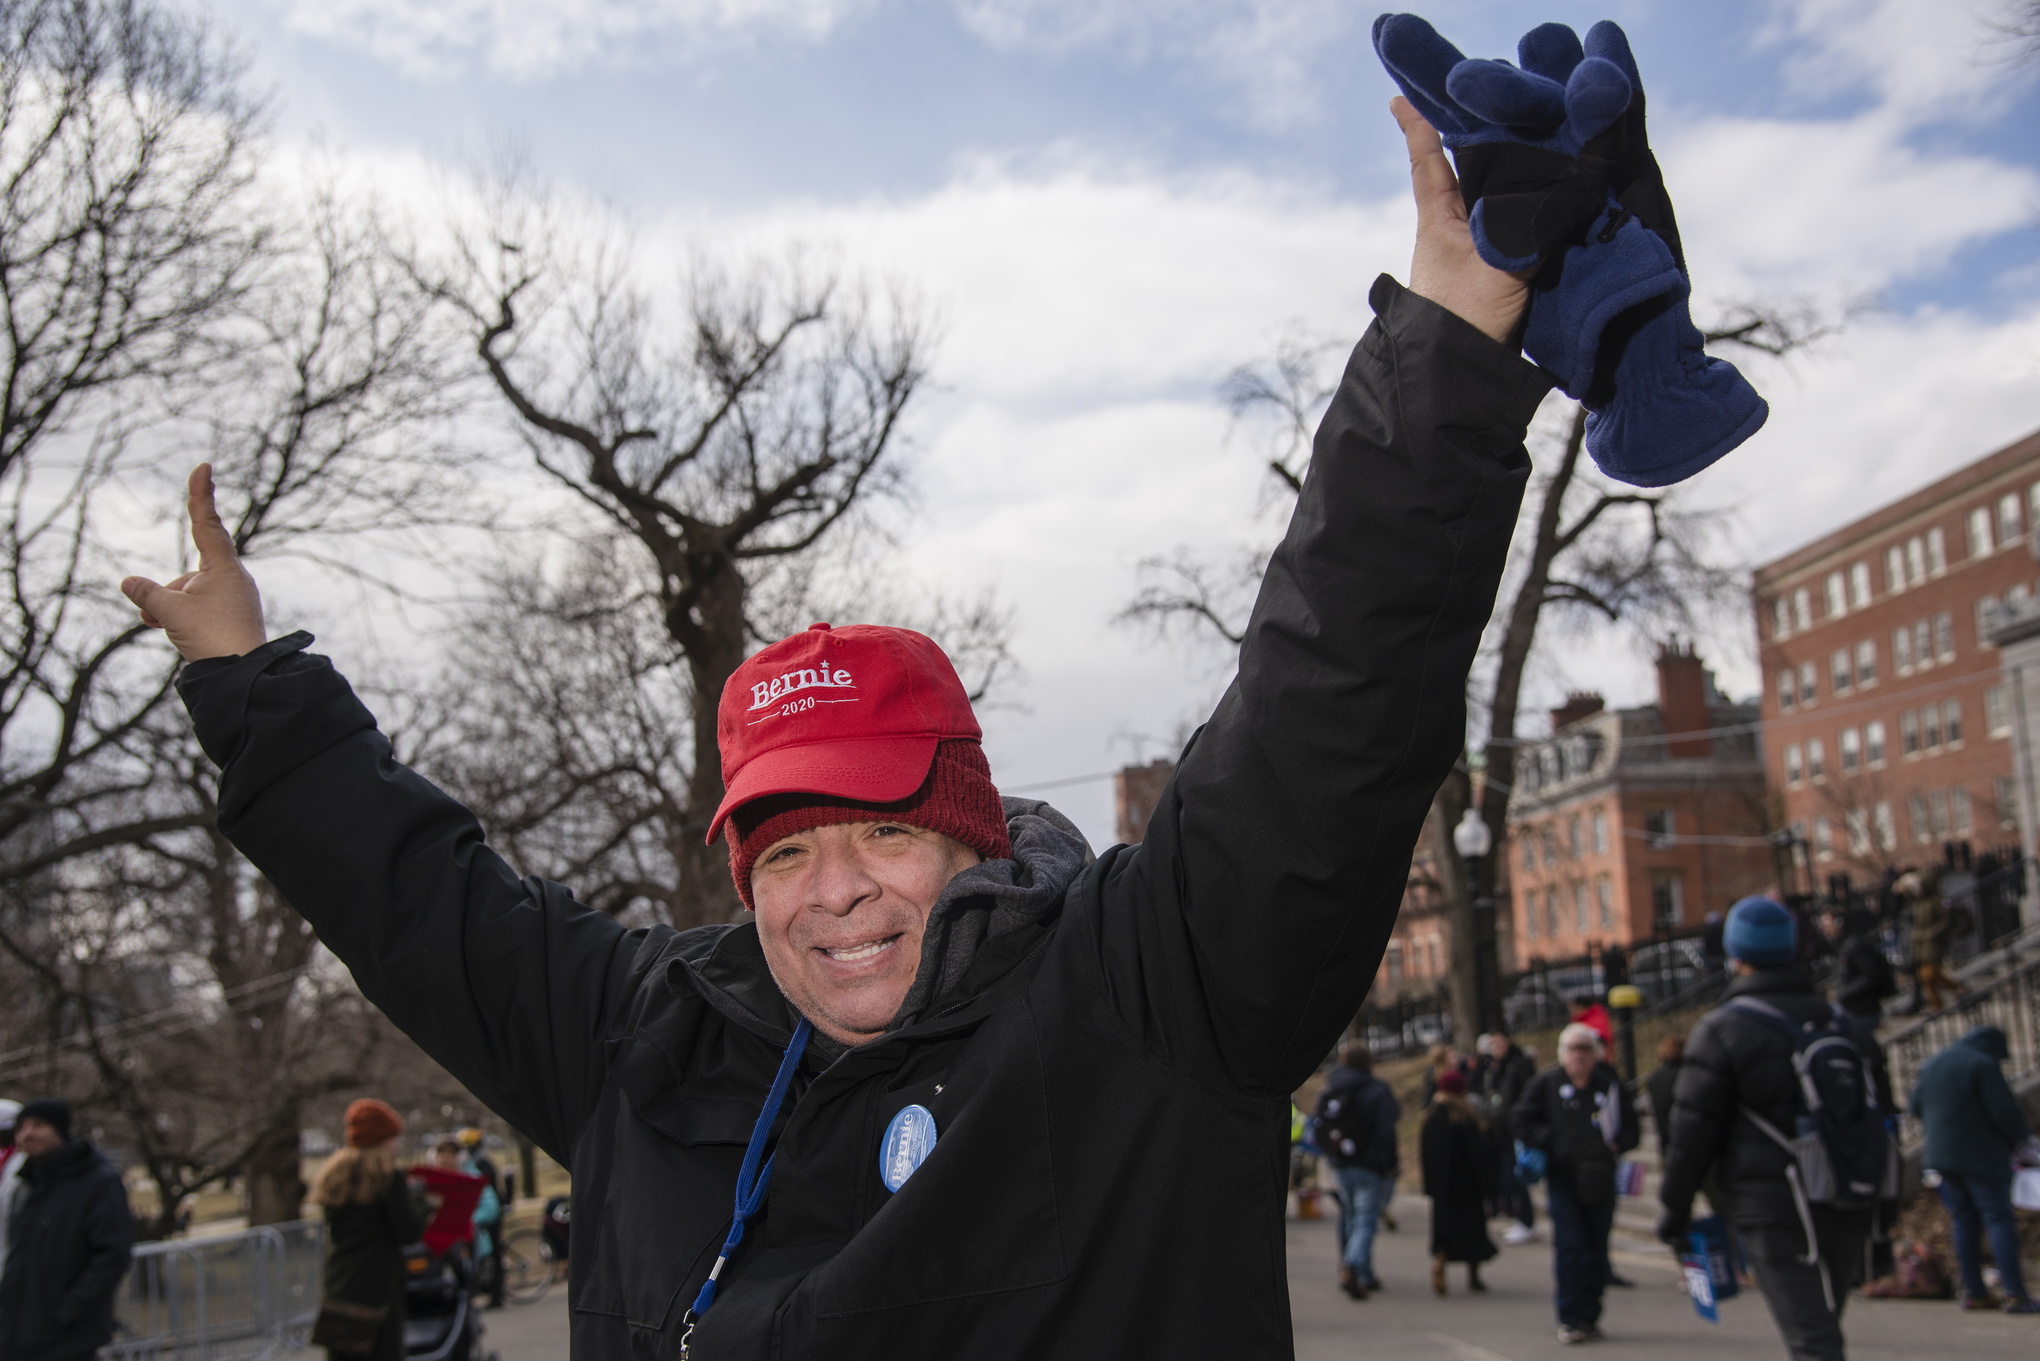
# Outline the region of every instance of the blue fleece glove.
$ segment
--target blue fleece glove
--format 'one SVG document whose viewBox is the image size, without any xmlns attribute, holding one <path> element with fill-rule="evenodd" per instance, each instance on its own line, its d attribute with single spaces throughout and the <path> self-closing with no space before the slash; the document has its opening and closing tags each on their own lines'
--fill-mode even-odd
<svg viewBox="0 0 2040 1361">
<path fill-rule="evenodd" d="M 1393 78 L 1455 154 L 1477 250 L 1490 265 L 1520 271 L 1542 261 L 1525 323 L 1522 348 L 1589 409 L 1588 450 L 1606 474 L 1634 485 L 1662 486 L 1692 475 L 1736 447 L 1762 424 L 1768 409 L 1731 364 L 1707 357 L 1685 306 L 1690 291 L 1670 201 L 1645 135 L 1642 86 L 1625 35 L 1605 20 L 1591 28 L 1585 44 L 1564 24 L 1541 24 L 1518 43 L 1521 66 L 1467 59 L 1418 16 L 1384 14 L 1374 24 L 1375 49 Z"/>
<path fill-rule="evenodd" d="M 1477 251 L 1494 268 L 1525 271 L 1583 234 L 1602 212 L 1618 166 L 1621 121 L 1633 97 L 1630 79 L 1615 63 L 1574 52 L 1561 78 L 1553 79 L 1494 61 L 1469 60 L 1418 15 L 1384 14 L 1374 22 L 1373 44 L 1385 68 L 1454 154 Z"/>
<path fill-rule="evenodd" d="M 1545 1150 L 1526 1146 L 1520 1140 L 1515 1142 L 1516 1161 L 1515 1170 L 1518 1177 L 1525 1185 L 1534 1185 L 1543 1179 L 1548 1169 L 1548 1156 Z"/>
</svg>

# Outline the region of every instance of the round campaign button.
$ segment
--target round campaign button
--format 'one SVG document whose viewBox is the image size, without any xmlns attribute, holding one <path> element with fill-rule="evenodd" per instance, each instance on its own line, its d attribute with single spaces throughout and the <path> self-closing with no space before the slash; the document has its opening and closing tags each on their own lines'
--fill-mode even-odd
<svg viewBox="0 0 2040 1361">
<path fill-rule="evenodd" d="M 888 1191 L 896 1193 L 934 1149 L 937 1133 L 934 1117 L 926 1107 L 915 1104 L 901 1109 L 890 1121 L 881 1144 L 879 1159 L 881 1178 Z"/>
</svg>

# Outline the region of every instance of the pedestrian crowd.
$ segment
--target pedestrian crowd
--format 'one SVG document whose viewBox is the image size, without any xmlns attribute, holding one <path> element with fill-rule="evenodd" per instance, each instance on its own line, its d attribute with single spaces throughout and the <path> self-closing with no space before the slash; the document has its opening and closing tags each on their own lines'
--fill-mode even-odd
<svg viewBox="0 0 2040 1361">
<path fill-rule="evenodd" d="M 1833 912 L 1815 920 L 1767 896 L 1742 899 L 1714 924 L 1726 984 L 1716 1004 L 1685 1033 L 1662 1037 L 1650 1073 L 1633 1085 L 1609 1062 L 1614 1029 L 1603 997 L 1578 997 L 1557 1040 L 1557 1062 L 1545 1067 L 1506 1034 L 1482 1035 L 1470 1057 L 1436 1045 L 1420 1073 L 1424 1108 L 1417 1129 L 1422 1191 L 1431 1204 L 1430 1287 L 1445 1296 L 1450 1265 L 1464 1263 L 1469 1293 L 1485 1292 L 1480 1267 L 1499 1252 L 1488 1223 L 1506 1220 L 1505 1246 L 1538 1240 L 1531 1188 L 1541 1186 L 1550 1232 L 1557 1337 L 1568 1345 L 1600 1339 L 1605 1288 L 1628 1284 L 1612 1266 L 1608 1250 L 1618 1194 L 1635 1194 L 1643 1178 L 1622 1162 L 1641 1142 L 1640 1106 L 1656 1131 L 1661 1169 L 1658 1237 L 1691 1264 L 1720 1242 L 1733 1277 L 1756 1286 L 1793 1361 L 1843 1361 L 1846 1300 L 1871 1277 L 1904 1274 L 1925 1249 L 1893 1242 L 1901 1186 L 1900 1113 L 1911 1113 L 1923 1138 L 1920 1183 L 1937 1194 L 1949 1220 L 1962 1307 L 2033 1315 L 2011 1191 L 2020 1166 L 2040 1167 L 2040 1146 L 2003 1070 L 2011 1049 L 2001 1029 L 1979 1024 L 1921 1066 L 1909 1092 L 1894 1091 L 1877 1030 L 1902 988 L 1878 935 Z M 1356 1300 L 1382 1288 L 1372 1260 L 1375 1229 L 1397 1183 L 1399 1102 L 1363 1044 L 1347 1040 L 1305 1127 L 1339 1177 L 1339 1285 Z M 1950 909 L 1928 877 L 1901 877 L 1921 993 L 1931 1008 L 1961 991 L 1933 946 L 1951 930 Z M 1833 956 L 1825 994 L 1809 959 L 1818 952 Z"/>
</svg>

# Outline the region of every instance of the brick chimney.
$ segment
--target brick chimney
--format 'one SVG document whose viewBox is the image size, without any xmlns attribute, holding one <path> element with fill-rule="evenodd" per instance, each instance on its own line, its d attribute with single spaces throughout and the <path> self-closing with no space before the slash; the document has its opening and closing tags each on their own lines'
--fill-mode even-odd
<svg viewBox="0 0 2040 1361">
<path fill-rule="evenodd" d="M 1602 696 L 1594 692 L 1573 691 L 1569 693 L 1564 704 L 1549 711 L 1553 733 L 1580 719 L 1602 711 L 1605 707 Z"/>
<path fill-rule="evenodd" d="M 1131 845 L 1141 841 L 1153 812 L 1174 769 L 1173 762 L 1166 759 L 1157 759 L 1145 765 L 1123 767 L 1114 777 L 1116 832 L 1120 842 Z"/>
<path fill-rule="evenodd" d="M 1675 639 L 1660 648 L 1656 660 L 1659 714 L 1663 733 L 1677 739 L 1667 742 L 1666 754 L 1671 759 L 1705 758 L 1711 755 L 1710 720 L 1707 699 L 1707 674 L 1690 644 L 1682 645 Z"/>
</svg>

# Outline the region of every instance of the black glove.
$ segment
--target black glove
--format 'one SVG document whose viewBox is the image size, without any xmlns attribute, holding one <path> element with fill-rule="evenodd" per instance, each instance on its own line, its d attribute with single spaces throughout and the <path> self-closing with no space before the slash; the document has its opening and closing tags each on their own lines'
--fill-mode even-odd
<svg viewBox="0 0 2040 1361">
<path fill-rule="evenodd" d="M 1656 1236 L 1663 1242 L 1681 1252 L 1689 1251 L 1691 1246 L 1689 1239 L 1691 1227 L 1691 1210 L 1675 1211 L 1668 1208 L 1662 1211 L 1656 1229 Z"/>
</svg>

